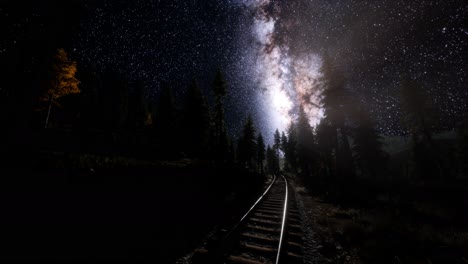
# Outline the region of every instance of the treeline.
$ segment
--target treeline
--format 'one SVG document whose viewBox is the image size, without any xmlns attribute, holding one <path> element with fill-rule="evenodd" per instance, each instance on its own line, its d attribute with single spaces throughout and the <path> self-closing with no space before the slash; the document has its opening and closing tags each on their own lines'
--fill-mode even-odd
<svg viewBox="0 0 468 264">
<path fill-rule="evenodd" d="M 145 95 L 146 85 L 141 81 L 127 82 L 115 69 L 109 68 L 103 72 L 84 69 L 69 59 L 65 50 L 59 49 L 50 60 L 48 66 L 40 71 L 35 81 L 32 127 L 38 128 L 40 136 L 33 142 L 40 148 L 61 148 L 66 151 L 77 151 L 87 153 L 127 155 L 137 157 L 166 159 L 197 158 L 231 164 L 235 162 L 259 172 L 277 173 L 281 170 L 297 173 L 306 179 L 319 178 L 348 180 L 357 178 L 382 179 L 404 178 L 409 179 L 451 179 L 467 173 L 467 117 L 459 126 L 459 140 L 455 146 L 449 148 L 442 146 L 433 137 L 437 116 L 430 99 L 415 81 L 408 79 L 401 81 L 401 97 L 402 123 L 410 133 L 412 146 L 407 158 L 394 164 L 395 159 L 383 151 L 382 139 L 369 112 L 346 87 L 346 80 L 329 58 L 324 58 L 319 84 L 322 92 L 321 101 L 324 117 L 316 127 L 312 127 L 303 108 L 299 109 L 298 118 L 292 122 L 285 132 L 275 131 L 273 145 L 267 145 L 262 134 L 257 132 L 252 118 L 248 116 L 239 139 L 229 137 L 224 118 L 224 99 L 227 93 L 227 84 L 220 70 L 211 82 L 210 90 L 214 105 L 210 106 L 197 81 L 193 80 L 187 85 L 184 98 L 175 98 L 173 91 L 180 88 L 172 84 L 163 84 L 159 99 L 150 102 Z"/>
<path fill-rule="evenodd" d="M 224 101 L 227 91 L 227 84 L 221 70 L 216 72 L 211 88 L 214 104 L 211 108 L 196 79 L 187 84 L 184 98 L 175 98 L 173 91 L 181 88 L 171 84 L 163 84 L 159 98 L 154 101 L 149 101 L 145 95 L 146 86 L 143 81 L 128 82 L 115 70 L 110 68 L 102 73 L 82 69 L 68 58 L 66 52 L 59 48 L 51 65 L 46 83 L 39 94 L 35 110 L 35 127 L 44 134 L 54 135 L 54 139 L 42 140 L 43 146 L 52 145 L 62 136 L 74 135 L 73 142 L 67 142 L 70 146 L 79 144 L 77 151 L 127 155 L 148 158 L 174 159 L 191 158 L 214 160 L 224 163 L 234 163 L 234 141 L 229 137 L 225 122 Z"/>
<path fill-rule="evenodd" d="M 267 148 L 267 167 L 271 172 L 279 170 L 279 160 L 282 160 L 282 168 L 287 171 L 299 174 L 306 181 L 311 182 L 319 179 L 329 181 L 353 181 L 357 179 L 365 179 L 375 181 L 395 180 L 408 182 L 414 180 L 450 180 L 458 178 L 465 178 L 468 173 L 467 166 L 468 114 L 458 128 L 458 140 L 441 141 L 433 138 L 437 130 L 437 112 L 430 98 L 416 81 L 407 78 L 401 82 L 400 97 L 402 117 L 401 124 L 409 133 L 411 147 L 406 152 L 390 155 L 383 150 L 383 138 L 377 130 L 376 124 L 366 106 L 359 102 L 346 86 L 346 79 L 329 57 L 324 57 L 319 83 L 322 94 L 321 104 L 324 111 L 324 117 L 316 127 L 312 127 L 303 108 L 299 110 L 298 118 L 282 133 L 274 132 L 274 145 Z M 247 133 L 248 124 L 244 130 L 244 138 L 252 138 L 251 133 Z"/>
</svg>

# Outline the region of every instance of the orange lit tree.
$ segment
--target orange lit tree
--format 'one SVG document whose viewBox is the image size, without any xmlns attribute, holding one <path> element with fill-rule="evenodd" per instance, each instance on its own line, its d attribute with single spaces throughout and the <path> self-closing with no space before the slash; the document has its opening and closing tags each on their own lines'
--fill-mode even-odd
<svg viewBox="0 0 468 264">
<path fill-rule="evenodd" d="M 40 99 L 43 101 L 48 101 L 48 106 L 47 115 L 45 123 L 45 128 L 47 128 L 51 111 L 52 104 L 57 104 L 56 100 L 61 97 L 66 95 L 79 93 L 80 91 L 78 86 L 80 82 L 75 76 L 77 71 L 77 67 L 76 62 L 69 60 L 66 51 L 63 49 L 58 49 L 56 53 L 53 58 L 53 63 L 50 72 L 50 78 L 47 87 L 47 89 Z"/>
</svg>

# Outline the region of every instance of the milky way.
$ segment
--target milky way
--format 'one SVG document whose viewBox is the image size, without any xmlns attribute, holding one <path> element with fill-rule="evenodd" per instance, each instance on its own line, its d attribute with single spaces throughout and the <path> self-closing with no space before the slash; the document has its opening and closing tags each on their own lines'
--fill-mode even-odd
<svg viewBox="0 0 468 264">
<path fill-rule="evenodd" d="M 143 79 L 147 85 L 148 98 L 157 98 L 162 83 L 174 81 L 184 88 L 191 78 L 198 77 L 206 95 L 211 95 L 210 84 L 217 67 L 224 69 L 229 86 L 226 113 L 231 135 L 237 136 L 248 113 L 253 115 L 258 129 L 270 142 L 273 129 L 283 130 L 296 116 L 300 105 L 304 108 L 314 126 L 323 114 L 320 108 L 320 91 L 317 84 L 322 56 L 326 53 L 346 77 L 347 88 L 358 100 L 367 105 L 382 134 L 401 134 L 398 92 L 402 78 L 409 77 L 418 81 L 431 97 L 440 112 L 440 128 L 452 128 L 466 111 L 467 83 L 465 54 L 468 32 L 465 25 L 467 8 L 461 1 L 390 0 L 362 1 L 295 0 L 289 1 L 260 0 L 188 1 L 182 0 L 164 1 L 84 1 L 87 10 L 76 38 L 74 51 L 81 64 L 101 69 L 115 64 L 129 80 Z M 183 95 L 184 89 L 178 89 L 177 95 Z"/>
<path fill-rule="evenodd" d="M 268 0 L 258 0 L 254 1 L 241 1 L 247 12 L 251 12 L 253 20 L 250 35 L 255 41 L 251 53 L 256 58 L 250 73 L 255 73 L 250 76 L 258 85 L 258 96 L 263 100 L 261 105 L 265 110 L 270 131 L 277 129 L 284 132 L 290 123 L 296 119 L 298 109 L 301 105 L 308 115 L 312 126 L 316 125 L 323 114 L 320 107 L 320 91 L 317 84 L 321 59 L 317 54 L 310 52 L 303 52 L 299 54 L 291 54 L 290 47 L 287 43 L 277 43 L 277 26 L 281 23 L 279 6 Z"/>
<path fill-rule="evenodd" d="M 401 80 L 409 77 L 419 82 L 433 100 L 433 104 L 439 112 L 439 128 L 452 128 L 466 108 L 466 100 L 468 92 L 466 81 L 466 62 L 463 55 L 467 40 L 468 32 L 463 23 L 466 19 L 467 9 L 460 1 L 352 1 L 299 0 L 291 1 L 256 0 L 238 0 L 233 2 L 251 15 L 250 32 L 242 37 L 255 39 L 255 45 L 248 45 L 255 60 L 250 66 L 248 73 L 257 83 L 258 97 L 262 99 L 261 107 L 269 123 L 264 125 L 271 130 L 277 128 L 283 130 L 288 123 L 295 118 L 299 106 L 303 106 L 310 118 L 311 124 L 315 125 L 323 114 L 320 108 L 320 92 L 318 82 L 322 54 L 328 54 L 347 79 L 347 89 L 360 101 L 367 106 L 378 123 L 378 129 L 385 134 L 399 134 L 404 132 L 400 124 L 400 116 L 398 92 Z"/>
</svg>

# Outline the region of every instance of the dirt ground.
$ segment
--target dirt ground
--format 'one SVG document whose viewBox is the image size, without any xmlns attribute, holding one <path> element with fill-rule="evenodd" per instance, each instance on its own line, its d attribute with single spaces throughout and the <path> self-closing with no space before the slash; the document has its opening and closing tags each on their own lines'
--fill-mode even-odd
<svg viewBox="0 0 468 264">
<path fill-rule="evenodd" d="M 409 213 L 385 207 L 379 208 L 361 208 L 345 207 L 338 204 L 325 201 L 317 196 L 311 195 L 307 189 L 293 181 L 296 195 L 303 219 L 304 231 L 306 236 L 305 247 L 305 263 L 350 263 L 354 264 L 367 263 L 424 263 L 428 264 L 443 263 L 468 263 L 468 233 L 466 227 L 458 226 L 454 223 L 444 224 L 430 222 L 430 217 L 415 217 L 414 212 Z"/>
</svg>

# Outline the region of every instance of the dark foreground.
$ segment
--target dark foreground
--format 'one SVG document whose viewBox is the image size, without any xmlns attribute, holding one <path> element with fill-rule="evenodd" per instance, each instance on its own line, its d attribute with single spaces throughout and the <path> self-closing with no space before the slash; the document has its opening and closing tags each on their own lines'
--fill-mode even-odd
<svg viewBox="0 0 468 264">
<path fill-rule="evenodd" d="M 468 216 L 467 212 L 468 204 L 468 183 L 464 180 L 404 183 L 388 182 L 373 182 L 360 180 L 353 182 L 335 182 L 331 183 L 315 181 L 315 185 L 309 184 L 309 192 L 302 193 L 306 214 L 314 233 L 314 239 L 319 242 L 317 249 L 328 262 L 339 263 L 436 263 L 444 264 L 451 263 L 468 263 Z"/>
<path fill-rule="evenodd" d="M 83 261 L 104 261 L 173 263 L 177 258 L 195 246 L 216 223 L 233 216 L 244 203 L 250 203 L 251 195 L 256 193 L 261 184 L 262 179 L 248 187 L 240 183 L 247 178 L 256 177 L 236 169 L 217 169 L 200 166 L 185 166 L 181 168 L 110 169 L 93 172 L 59 170 L 53 171 L 36 171 L 25 178 L 16 174 L 13 169 L 1 173 L 11 179 L 2 185 L 0 193 L 1 227 L 0 261 L 12 260 Z M 16 177 L 23 180 L 10 181 Z"/>
</svg>

